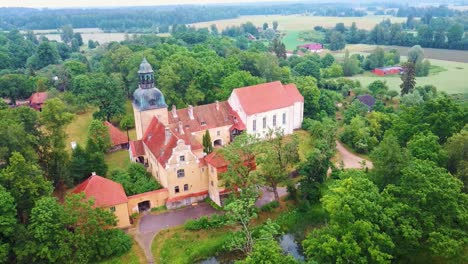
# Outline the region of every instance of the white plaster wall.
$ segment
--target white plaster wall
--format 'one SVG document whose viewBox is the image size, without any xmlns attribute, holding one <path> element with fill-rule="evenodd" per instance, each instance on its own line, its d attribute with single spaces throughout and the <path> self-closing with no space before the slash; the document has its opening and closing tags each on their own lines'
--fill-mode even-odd
<svg viewBox="0 0 468 264">
<path fill-rule="evenodd" d="M 277 109 L 265 112 L 247 116 L 247 120 L 246 125 L 247 129 L 247 133 L 254 135 L 254 134 L 261 138 L 264 138 L 268 131 L 272 128 L 282 128 L 285 135 L 292 134 L 294 129 L 294 121 L 295 115 L 294 106 L 289 106 L 289 107 Z M 283 113 L 286 113 L 286 124 L 283 124 Z M 276 126 L 273 126 L 273 116 L 276 115 Z M 253 130 L 253 120 L 256 120 L 256 131 Z M 266 128 L 263 127 L 263 118 L 266 117 Z"/>
</svg>

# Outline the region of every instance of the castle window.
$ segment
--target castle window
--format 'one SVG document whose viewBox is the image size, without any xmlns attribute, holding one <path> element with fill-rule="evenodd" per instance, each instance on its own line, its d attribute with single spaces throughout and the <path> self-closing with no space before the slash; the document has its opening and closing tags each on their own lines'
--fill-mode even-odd
<svg viewBox="0 0 468 264">
<path fill-rule="evenodd" d="M 188 184 L 184 184 L 184 191 L 188 191 L 189 189 L 189 188 Z"/>
<path fill-rule="evenodd" d="M 256 131 L 256 120 L 253 120 L 253 131 Z"/>
<path fill-rule="evenodd" d="M 266 129 L 267 124 L 267 120 L 266 117 L 263 117 L 263 129 Z"/>
<path fill-rule="evenodd" d="M 218 129 L 217 133 L 217 136 L 220 136 L 220 131 Z"/>
<path fill-rule="evenodd" d="M 113 206 L 109 208 L 110 212 L 113 212 L 111 213 L 115 212 L 116 208 Z"/>
<path fill-rule="evenodd" d="M 174 191 L 176 192 L 174 193 L 179 193 L 180 192 L 179 187 L 180 186 L 175 186 Z"/>
<path fill-rule="evenodd" d="M 286 113 L 283 113 L 282 118 L 282 122 L 284 126 L 286 123 Z"/>
<path fill-rule="evenodd" d="M 179 157 L 179 160 L 183 162 L 184 160 L 185 162 L 185 155 L 184 157 L 183 155 Z"/>
<path fill-rule="evenodd" d="M 276 115 L 273 115 L 273 127 L 277 126 L 276 125 Z"/>
<path fill-rule="evenodd" d="M 212 180 L 211 182 L 211 186 L 214 186 L 214 184 Z"/>
<path fill-rule="evenodd" d="M 180 178 L 184 177 L 185 176 L 185 172 L 184 169 L 181 169 L 177 170 L 177 177 Z"/>
</svg>

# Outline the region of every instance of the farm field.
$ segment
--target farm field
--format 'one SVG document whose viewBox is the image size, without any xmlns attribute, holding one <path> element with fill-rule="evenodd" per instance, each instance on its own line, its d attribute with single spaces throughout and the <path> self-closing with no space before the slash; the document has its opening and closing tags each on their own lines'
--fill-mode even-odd
<svg viewBox="0 0 468 264">
<path fill-rule="evenodd" d="M 468 63 L 468 51 L 458 50 L 439 49 L 427 48 L 423 48 L 425 56 L 425 58 L 449 61 Z M 345 49 L 348 49 L 351 53 L 356 52 L 360 52 L 369 53 L 377 47 L 376 45 L 360 44 L 347 44 Z M 378 45 L 386 50 L 393 49 L 397 49 L 402 56 L 406 56 L 408 51 L 412 47 L 394 46 L 390 46 Z"/>
<path fill-rule="evenodd" d="M 124 41 L 127 34 L 130 38 L 134 35 L 142 35 L 140 34 L 131 33 L 115 32 L 105 32 L 98 28 L 78 28 L 74 29 L 74 33 L 81 33 L 84 43 L 87 44 L 88 40 L 98 41 L 100 44 L 115 41 Z M 50 40 L 61 41 L 59 32 L 55 29 L 50 29 L 46 30 L 32 30 L 38 37 L 43 36 L 47 37 Z"/>
<path fill-rule="evenodd" d="M 286 47 L 286 50 L 292 50 L 296 49 L 297 46 L 308 43 L 310 43 L 313 41 L 305 41 L 299 37 L 301 31 L 299 30 L 289 30 L 291 31 L 286 31 L 286 35 L 284 36 L 282 40 Z M 318 39 L 323 38 L 324 37 L 320 33 L 316 31 L 312 31 L 315 37 L 315 34 Z"/>
<path fill-rule="evenodd" d="M 402 18 L 389 16 L 377 16 L 353 17 L 335 17 L 313 16 L 291 15 L 284 16 L 280 15 L 256 15 L 252 16 L 240 16 L 239 18 L 210 21 L 191 24 L 197 28 L 206 28 L 213 24 L 217 24 L 218 30 L 222 30 L 227 27 L 232 26 L 236 26 L 249 21 L 258 26 L 262 26 L 265 21 L 271 26 L 274 21 L 278 21 L 278 29 L 283 31 L 296 30 L 311 30 L 315 26 L 334 27 L 336 23 L 343 22 L 347 26 L 351 26 L 352 22 L 356 22 L 358 28 L 367 29 L 367 30 L 371 29 L 380 22 L 385 19 L 390 18 L 392 22 L 402 22 L 406 21 L 406 18 Z"/>
<path fill-rule="evenodd" d="M 416 77 L 416 86 L 429 85 L 435 85 L 439 91 L 443 91 L 449 94 L 463 94 L 468 93 L 468 84 L 466 76 L 468 76 L 468 63 L 455 62 L 442 60 L 430 59 L 431 64 L 435 66 L 442 67 L 441 71 L 435 73 L 431 73 L 426 77 Z M 394 75 L 382 77 L 373 74 L 369 72 L 363 74 L 354 76 L 348 79 L 359 80 L 362 86 L 366 87 L 375 80 L 383 80 L 387 82 L 387 84 L 391 90 L 400 90 L 401 79 L 399 75 Z M 406 58 L 402 57 L 402 61 L 406 61 Z"/>
</svg>

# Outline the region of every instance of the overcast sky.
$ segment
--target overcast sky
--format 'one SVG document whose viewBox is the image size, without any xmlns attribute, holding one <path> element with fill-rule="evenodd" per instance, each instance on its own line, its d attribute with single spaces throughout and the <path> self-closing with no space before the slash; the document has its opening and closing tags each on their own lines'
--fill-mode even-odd
<svg viewBox="0 0 468 264">
<path fill-rule="evenodd" d="M 33 7 L 37 8 L 46 7 L 56 8 L 61 7 L 95 7 L 118 6 L 131 6 L 166 5 L 189 4 L 223 3 L 232 3 L 249 2 L 253 3 L 264 2 L 278 2 L 282 0 L 0 0 L 0 7 Z M 290 0 L 284 0 L 282 2 L 292 1 Z"/>
</svg>

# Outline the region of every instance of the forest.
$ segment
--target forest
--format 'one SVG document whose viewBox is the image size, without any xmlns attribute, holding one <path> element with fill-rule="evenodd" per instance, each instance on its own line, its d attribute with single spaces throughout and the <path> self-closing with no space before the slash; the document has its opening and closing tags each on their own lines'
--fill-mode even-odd
<svg viewBox="0 0 468 264">
<path fill-rule="evenodd" d="M 133 124 L 133 115 L 124 107 L 138 84 L 137 70 L 142 58 L 146 58 L 155 71 L 156 85 L 166 97 L 166 103 L 181 108 L 227 99 L 234 88 L 280 80 L 283 84 L 294 83 L 304 98 L 304 115 L 303 130 L 291 137 L 282 136 L 281 131 L 271 131 L 271 140 L 262 142 L 246 135 L 240 136 L 220 151 L 231 164 L 221 177 L 232 193 L 221 210 L 225 214 L 188 221 L 179 231 L 192 236 L 186 240 L 177 234 L 158 243 L 161 263 L 185 257 L 191 252 L 191 259 L 174 263 L 190 263 L 222 254 L 236 256 L 236 263 L 416 263 L 465 263 L 467 259 L 468 201 L 468 111 L 466 102 L 460 101 L 432 86 L 418 86 L 416 75 L 425 75 L 427 68 L 421 46 L 414 46 L 406 59 L 396 51 L 377 48 L 368 55 L 346 53 L 343 59 L 329 53 L 286 56 L 285 46 L 277 36 L 268 41 L 252 40 L 215 29 L 195 29 L 170 20 L 172 36 L 162 37 L 151 34 L 133 37 L 123 41 L 85 47 L 80 35 L 67 25 L 84 26 L 56 16 L 50 23 L 61 30 L 61 42 L 36 37 L 32 32 L 9 31 L 0 33 L 0 96 L 6 100 L 0 100 L 0 263 L 94 263 L 120 257 L 131 251 L 133 241 L 130 235 L 118 229 L 109 228 L 116 224 L 115 216 L 107 210 L 96 208 L 81 195 L 65 195 L 68 190 L 88 177 L 92 171 L 122 183 L 127 195 L 161 188 L 141 166 L 134 164 L 123 170 L 109 167 L 104 160 L 110 139 L 102 132 L 102 121 L 109 121 L 119 127 L 127 128 Z M 359 82 L 344 78 L 372 68 L 401 63 L 404 70 L 399 91 L 389 89 L 384 81 L 376 81 L 364 88 Z M 67 145 L 65 128 L 79 115 L 92 110 L 93 118 L 85 144 L 71 151 Z M 365 155 L 373 162 L 373 168 L 347 169 L 335 161 L 337 138 L 353 151 Z M 286 232 L 295 234 L 303 250 L 303 261 L 284 254 L 277 238 Z M 259 209 L 254 206 L 259 184 L 275 191 L 279 187 L 287 188 L 285 200 L 275 194 L 275 201 Z M 50 97 L 40 112 L 17 104 L 33 93 L 47 91 Z M 16 10 L 21 17 L 14 26 L 27 28 L 32 10 Z M 354 98 L 359 95 L 373 95 L 376 104 L 371 108 Z M 211 247 L 209 251 L 188 249 L 177 256 L 177 248 L 184 248 L 194 242 L 199 246 Z M 255 157 L 259 169 L 254 171 L 238 157 Z M 349 40 L 353 30 L 338 24 L 334 30 Z M 246 24 L 235 30 L 261 35 L 253 25 Z M 181 21 L 195 21 L 200 8 Z M 384 21 L 379 31 L 385 32 L 394 25 Z M 208 232 L 209 243 L 199 233 Z M 58 11 L 43 11 L 48 17 Z M 455 24 L 445 24 L 449 33 Z M 278 212 L 274 217 L 264 217 L 270 212 Z M 164 249 L 170 251 L 169 258 L 164 258 Z M 13 24 L 12 16 L 3 21 Z M 231 15 L 213 12 L 212 16 Z M 424 27 L 438 20 L 432 18 Z M 308 140 L 300 140 L 298 135 L 304 135 Z"/>
</svg>

